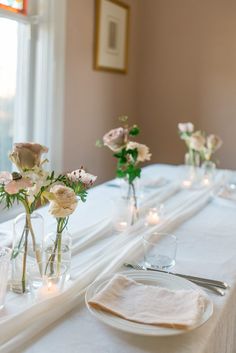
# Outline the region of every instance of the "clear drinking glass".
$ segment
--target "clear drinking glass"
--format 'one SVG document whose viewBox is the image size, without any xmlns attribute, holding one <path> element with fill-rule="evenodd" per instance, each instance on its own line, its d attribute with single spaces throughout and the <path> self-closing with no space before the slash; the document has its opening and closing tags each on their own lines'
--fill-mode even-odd
<svg viewBox="0 0 236 353">
<path fill-rule="evenodd" d="M 154 233 L 146 235 L 143 238 L 144 255 L 145 267 L 151 267 L 161 269 L 167 269 L 174 266 L 175 262 L 177 247 L 177 243 L 176 236 L 171 234 L 155 232 Z"/>
<path fill-rule="evenodd" d="M 8 277 L 9 269 L 11 254 L 11 249 L 6 247 L 0 247 L 0 308 L 1 310 L 4 306 L 6 294 L 7 285 L 8 281 Z"/>
</svg>

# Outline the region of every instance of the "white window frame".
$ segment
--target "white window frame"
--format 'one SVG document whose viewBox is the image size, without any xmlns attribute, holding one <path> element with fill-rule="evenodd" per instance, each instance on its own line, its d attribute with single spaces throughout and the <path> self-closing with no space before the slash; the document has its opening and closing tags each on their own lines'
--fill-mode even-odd
<svg viewBox="0 0 236 353">
<path fill-rule="evenodd" d="M 46 145 L 49 149 L 48 158 L 50 162 L 49 167 L 57 172 L 63 172 L 63 133 L 64 111 L 65 52 L 66 28 L 66 0 L 28 0 L 28 15 L 17 14 L 0 8 L 0 16 L 15 20 L 25 24 L 24 31 L 28 38 L 19 44 L 20 55 L 25 52 L 31 53 L 28 56 L 29 60 L 21 63 L 27 70 L 18 70 L 17 84 L 19 84 L 18 91 L 22 93 L 16 97 L 15 106 L 15 113 L 20 115 L 20 119 L 15 118 L 14 135 L 16 137 L 14 142 L 33 141 Z M 0 207 L 0 222 L 7 220 L 15 215 L 16 209 L 4 211 Z M 27 97 L 26 101 L 21 94 Z"/>
</svg>

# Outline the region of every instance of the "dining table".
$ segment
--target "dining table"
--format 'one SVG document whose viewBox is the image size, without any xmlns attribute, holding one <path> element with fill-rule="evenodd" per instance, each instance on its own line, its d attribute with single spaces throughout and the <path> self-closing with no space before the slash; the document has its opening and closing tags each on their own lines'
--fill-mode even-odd
<svg viewBox="0 0 236 353">
<path fill-rule="evenodd" d="M 188 167 L 181 165 L 153 164 L 143 168 L 138 192 L 140 209 L 140 216 L 136 223 L 119 233 L 115 228 L 114 219 L 121 196 L 120 180 L 114 179 L 94 187 L 89 192 L 86 203 L 79 203 L 77 209 L 70 218 L 68 228 L 72 236 L 71 277 L 60 294 L 42 301 L 35 301 L 30 293 L 21 295 L 8 291 L 5 306 L 0 312 L 0 353 L 43 353 L 165 353 L 236 353 L 236 345 L 236 193 L 235 189 L 236 171 L 217 169 L 213 178 L 208 185 L 201 184 L 188 188 L 183 182 L 187 175 Z M 106 325 L 91 314 L 85 303 L 85 291 L 95 281 L 126 270 L 124 263 L 143 264 L 143 236 L 152 232 L 161 232 L 173 234 L 177 237 L 176 264 L 170 271 L 225 281 L 229 284 L 223 297 L 207 289 L 203 289 L 213 303 L 213 314 L 204 324 L 189 332 L 183 330 L 179 335 L 161 336 L 148 336 L 135 334 Z M 12 241 L 13 219 L 0 223 L 0 246 L 9 246 Z M 163 215 L 158 223 L 150 227 L 144 222 L 148 209 L 164 205 Z M 53 231 L 55 227 L 55 221 L 48 211 L 48 206 L 44 206 L 37 211 L 44 217 L 45 233 Z"/>
</svg>

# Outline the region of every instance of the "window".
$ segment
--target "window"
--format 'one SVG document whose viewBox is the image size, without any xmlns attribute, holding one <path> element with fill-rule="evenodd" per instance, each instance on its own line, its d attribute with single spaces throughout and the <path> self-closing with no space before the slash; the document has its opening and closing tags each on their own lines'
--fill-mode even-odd
<svg viewBox="0 0 236 353">
<path fill-rule="evenodd" d="M 1 52 L 0 59 L 0 170 L 10 170 L 11 165 L 7 158 L 14 142 L 27 141 L 33 141 L 47 145 L 50 152 L 49 158 L 51 162 L 51 167 L 61 172 L 63 103 L 64 71 L 64 51 L 66 0 L 0 0 L 0 48 Z M 58 131 L 57 135 L 53 134 L 55 123 Z M 26 5 L 28 6 L 26 15 Z"/>
<path fill-rule="evenodd" d="M 32 141 L 40 143 L 49 147 L 50 168 L 62 172 L 62 133 L 63 129 L 64 79 L 65 33 L 66 4 L 67 0 L 0 0 L 0 121 L 0 170 L 11 170 L 11 164 L 8 159 L 8 154 L 14 142 Z M 0 222 L 11 215 L 3 213 L 1 209 L 4 205 L 0 205 Z M 55 135 L 55 126 L 57 131 Z"/>
<path fill-rule="evenodd" d="M 1 50 L 0 61 L 0 170 L 10 170 L 10 162 L 8 161 L 7 154 L 11 149 L 13 138 L 13 127 L 14 107 L 16 91 L 17 62 L 17 40 L 18 26 L 17 22 L 3 18 L 0 18 L 0 46 Z"/>
<path fill-rule="evenodd" d="M 27 1 L 25 0 L 0 0 L 0 7 L 7 10 L 18 13 L 26 14 L 27 10 Z"/>
</svg>

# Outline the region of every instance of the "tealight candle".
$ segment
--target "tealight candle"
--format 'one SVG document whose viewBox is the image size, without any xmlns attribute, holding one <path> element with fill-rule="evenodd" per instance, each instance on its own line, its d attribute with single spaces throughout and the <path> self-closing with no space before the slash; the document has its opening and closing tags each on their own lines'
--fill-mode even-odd
<svg viewBox="0 0 236 353">
<path fill-rule="evenodd" d="M 157 225 L 160 221 L 160 216 L 157 209 L 155 208 L 154 208 L 150 210 L 149 211 L 146 218 L 147 225 Z"/>
<path fill-rule="evenodd" d="M 128 227 L 128 223 L 125 221 L 121 221 L 117 223 L 116 226 L 116 230 L 119 231 L 123 231 Z"/>
<path fill-rule="evenodd" d="M 37 294 L 38 299 L 45 299 L 49 297 L 53 296 L 59 293 L 59 291 L 58 286 L 51 281 L 49 280 L 47 280 L 42 287 L 38 289 Z"/>
<path fill-rule="evenodd" d="M 210 184 L 210 180 L 208 176 L 206 176 L 204 177 L 202 182 L 204 186 L 209 186 Z"/>
<path fill-rule="evenodd" d="M 184 180 L 182 183 L 183 187 L 187 188 L 191 187 L 192 183 L 191 180 Z"/>
</svg>

